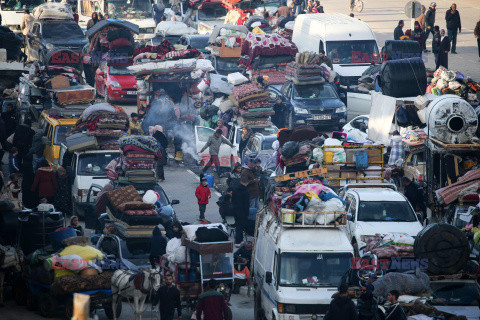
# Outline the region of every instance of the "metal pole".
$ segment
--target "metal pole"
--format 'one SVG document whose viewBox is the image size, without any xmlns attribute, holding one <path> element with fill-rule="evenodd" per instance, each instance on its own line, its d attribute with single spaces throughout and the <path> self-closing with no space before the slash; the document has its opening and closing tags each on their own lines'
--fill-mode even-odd
<svg viewBox="0 0 480 320">
<path fill-rule="evenodd" d="M 415 11 L 416 3 L 415 1 L 412 1 L 412 9 L 411 16 L 412 16 L 411 23 L 411 32 L 413 36 L 414 25 L 415 19 L 415 17 L 414 19 L 415 15 Z"/>
</svg>

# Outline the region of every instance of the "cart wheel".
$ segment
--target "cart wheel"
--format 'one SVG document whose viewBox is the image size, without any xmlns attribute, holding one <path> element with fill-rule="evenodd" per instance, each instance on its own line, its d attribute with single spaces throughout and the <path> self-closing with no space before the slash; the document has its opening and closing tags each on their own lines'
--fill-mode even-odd
<svg viewBox="0 0 480 320">
<path fill-rule="evenodd" d="M 65 302 L 64 311 L 64 316 L 66 320 L 70 320 L 72 318 L 73 314 L 73 297 L 68 297 Z"/>
<path fill-rule="evenodd" d="M 51 294 L 47 293 L 41 293 L 38 298 L 39 311 L 42 316 L 47 318 L 52 317 L 55 315 L 57 309 L 57 305 L 58 305 L 57 301 Z"/>
<path fill-rule="evenodd" d="M 38 308 L 37 297 L 28 289 L 26 290 L 28 290 L 26 294 L 26 306 L 27 310 L 32 311 L 36 311 Z"/>
<path fill-rule="evenodd" d="M 108 303 L 102 305 L 106 315 L 108 319 L 113 319 L 114 317 L 112 305 L 112 303 Z M 120 317 L 122 310 L 122 302 L 120 296 L 117 300 L 116 311 L 116 316 L 117 318 Z"/>
</svg>

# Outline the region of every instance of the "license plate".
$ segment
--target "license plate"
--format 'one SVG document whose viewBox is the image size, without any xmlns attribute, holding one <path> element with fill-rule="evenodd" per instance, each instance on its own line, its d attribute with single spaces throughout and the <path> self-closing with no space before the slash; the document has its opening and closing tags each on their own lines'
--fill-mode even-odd
<svg viewBox="0 0 480 320">
<path fill-rule="evenodd" d="M 329 120 L 331 119 L 331 115 L 315 115 L 314 117 L 313 115 L 313 120 Z"/>
<path fill-rule="evenodd" d="M 127 91 L 127 94 L 130 95 L 135 95 L 138 93 L 135 91 Z"/>
</svg>

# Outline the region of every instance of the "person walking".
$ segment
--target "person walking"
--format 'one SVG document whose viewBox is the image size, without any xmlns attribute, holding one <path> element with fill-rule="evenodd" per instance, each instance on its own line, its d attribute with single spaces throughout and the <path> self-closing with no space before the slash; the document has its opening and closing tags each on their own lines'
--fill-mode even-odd
<svg viewBox="0 0 480 320">
<path fill-rule="evenodd" d="M 201 175 L 199 187 L 198 185 L 195 192 L 195 195 L 198 202 L 200 215 L 199 216 L 199 220 L 204 220 L 205 218 L 206 205 L 209 203 L 209 199 L 211 198 L 211 192 L 207 182 L 207 178 L 202 175 Z"/>
<path fill-rule="evenodd" d="M 39 197 L 46 197 L 49 203 L 53 204 L 55 194 L 58 189 L 58 185 L 53 170 L 45 159 L 40 163 L 40 167 L 36 172 L 32 187 L 31 188 L 32 191 L 36 191 Z"/>
<path fill-rule="evenodd" d="M 177 316 L 179 320 L 182 319 L 180 292 L 173 284 L 173 277 L 170 273 L 165 276 L 165 285 L 159 288 L 159 289 L 152 299 L 152 310 L 156 308 L 157 304 L 159 304 L 160 320 L 173 320 L 174 318 L 175 308 L 177 311 Z"/>
<path fill-rule="evenodd" d="M 392 137 L 390 141 L 390 148 L 391 146 L 390 156 L 388 161 L 388 165 L 390 166 L 394 166 L 396 164 L 397 160 L 404 159 L 404 155 L 405 151 L 404 145 L 403 138 L 397 130 L 396 130 L 392 133 Z"/>
<path fill-rule="evenodd" d="M 247 188 L 249 195 L 249 208 L 254 208 L 258 209 L 259 207 L 260 190 L 259 179 L 255 175 L 255 160 L 251 154 L 244 157 L 244 163 L 245 167 L 242 169 L 242 173 L 241 177 L 246 179 L 247 183 Z"/>
<path fill-rule="evenodd" d="M 450 39 L 451 43 L 451 52 L 452 54 L 456 54 L 457 33 L 461 33 L 461 21 L 459 12 L 458 12 L 456 4 L 454 4 L 456 3 L 452 4 L 449 10 L 448 9 L 445 16 L 448 38 Z"/>
<path fill-rule="evenodd" d="M 233 190 L 232 197 L 232 204 L 234 209 L 235 223 L 235 244 L 238 245 L 243 241 L 243 232 L 248 220 L 249 212 L 249 208 L 250 196 L 247 187 L 249 181 L 247 177 L 241 176 L 240 183 L 237 188 Z"/>
<path fill-rule="evenodd" d="M 432 43 L 432 51 L 434 54 L 435 60 L 435 64 L 437 67 L 438 63 L 438 58 L 441 40 L 441 38 L 439 26 L 434 26 L 434 33 Z"/>
<path fill-rule="evenodd" d="M 348 286 L 345 284 L 340 285 L 338 294 L 333 299 L 330 304 L 327 312 L 323 320 L 340 320 L 338 319 L 347 320 L 358 320 L 358 314 L 354 303 L 348 295 Z"/>
<path fill-rule="evenodd" d="M 438 53 L 438 57 L 436 65 L 436 69 L 438 69 L 440 65 L 441 66 L 446 67 L 444 68 L 448 69 L 448 54 L 450 50 L 451 46 L 450 45 L 450 39 L 449 37 L 445 35 L 445 31 L 443 28 L 440 32 L 441 39 Z"/>
<path fill-rule="evenodd" d="M 253 134 L 253 132 L 248 126 L 244 126 L 242 129 L 241 140 L 239 144 L 239 152 L 241 156 L 242 154 L 242 153 L 248 142 L 250 138 Z"/>
<path fill-rule="evenodd" d="M 168 140 L 166 136 L 163 131 L 163 127 L 159 125 L 157 125 L 152 128 L 151 132 L 154 132 L 150 134 L 160 143 L 160 144 L 162 148 L 161 151 L 161 157 L 157 162 L 156 172 L 158 180 L 160 181 L 164 181 L 165 179 L 164 170 L 164 166 L 167 165 L 168 161 L 167 146 L 168 148 Z"/>
<path fill-rule="evenodd" d="M 385 315 L 385 320 L 406 320 L 407 318 L 401 306 L 400 306 L 398 301 L 399 293 L 397 290 L 391 290 L 387 295 L 387 299 L 392 305 L 388 308 L 386 310 Z"/>
<path fill-rule="evenodd" d="M 402 38 L 404 35 L 403 29 L 404 25 L 404 20 L 399 20 L 397 27 L 394 30 L 394 40 L 401 40 L 401 36 Z"/>
<path fill-rule="evenodd" d="M 20 25 L 20 28 L 23 35 L 24 46 L 26 49 L 26 39 L 31 27 L 32 27 L 34 19 L 35 18 L 31 15 L 29 10 L 27 8 L 24 12 L 24 16 L 23 14 Z"/>
<path fill-rule="evenodd" d="M 407 199 L 410 203 L 416 212 L 422 212 L 424 219 L 426 216 L 426 206 L 423 200 L 423 194 L 422 190 L 419 185 L 415 182 L 409 179 L 409 178 L 405 176 L 401 178 L 401 183 L 404 188 L 404 194 Z"/>
<path fill-rule="evenodd" d="M 154 15 L 155 25 L 158 25 L 161 21 L 161 20 L 164 15 L 165 10 L 165 6 L 163 0 L 157 0 L 155 4 L 153 6 L 154 11 Z"/>
<path fill-rule="evenodd" d="M 218 156 L 220 149 L 222 143 L 229 145 L 232 149 L 234 146 L 229 140 L 222 136 L 223 133 L 221 129 L 217 129 L 214 134 L 210 136 L 207 142 L 204 146 L 200 151 L 201 154 L 205 149 L 209 148 L 210 159 L 205 165 L 201 172 L 205 173 L 208 169 L 208 168 L 214 164 L 216 168 L 217 173 L 219 172 L 220 162 Z"/>
<path fill-rule="evenodd" d="M 295 16 L 298 16 L 301 12 L 302 10 L 303 0 L 293 0 L 294 6 L 294 12 Z"/>
<path fill-rule="evenodd" d="M 480 20 L 479 20 L 476 25 L 474 30 L 474 34 L 477 42 L 478 53 L 479 57 L 479 62 L 480 60 Z"/>
<path fill-rule="evenodd" d="M 369 283 L 362 287 L 362 292 L 360 296 L 357 301 L 358 320 L 377 320 L 377 312 L 378 304 L 377 299 L 373 296 L 373 292 L 374 288 L 373 285 Z"/>
<path fill-rule="evenodd" d="M 231 312 L 228 306 L 222 293 L 216 291 L 217 285 L 217 280 L 214 279 L 210 279 L 207 284 L 207 291 L 201 294 L 198 299 L 196 310 L 196 319 L 215 320 L 231 320 Z"/>
<path fill-rule="evenodd" d="M 94 26 L 98 21 L 99 23 L 99 18 L 97 13 L 95 12 L 93 12 L 90 20 L 88 21 L 87 26 L 87 30 Z"/>
<path fill-rule="evenodd" d="M 426 40 L 431 32 L 432 33 L 432 37 L 433 35 L 434 37 L 435 14 L 436 16 L 436 3 L 434 2 L 432 2 L 428 10 L 425 15 L 426 35 Z"/>
</svg>

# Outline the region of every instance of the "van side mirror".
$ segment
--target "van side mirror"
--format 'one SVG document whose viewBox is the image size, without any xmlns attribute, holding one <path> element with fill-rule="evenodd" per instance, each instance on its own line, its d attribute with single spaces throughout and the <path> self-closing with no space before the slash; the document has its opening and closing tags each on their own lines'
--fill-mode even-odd
<svg viewBox="0 0 480 320">
<path fill-rule="evenodd" d="M 347 213 L 347 220 L 349 221 L 353 221 L 354 219 L 353 220 L 353 215 L 351 213 Z"/>
<path fill-rule="evenodd" d="M 273 275 L 272 272 L 268 271 L 267 271 L 265 275 L 265 283 L 270 284 L 271 284 L 273 279 Z"/>
<path fill-rule="evenodd" d="M 171 204 L 171 205 L 175 205 L 180 203 L 180 201 L 176 199 L 172 199 Z"/>
<path fill-rule="evenodd" d="M 339 95 L 341 99 L 347 98 L 346 97 L 345 93 L 340 93 Z"/>
<path fill-rule="evenodd" d="M 48 138 L 50 137 L 45 136 L 43 137 L 42 138 L 42 143 L 46 145 L 51 145 L 51 139 Z"/>
<path fill-rule="evenodd" d="M 422 224 L 424 219 L 424 218 L 422 214 L 423 213 L 416 213 L 418 219 Z"/>
</svg>

